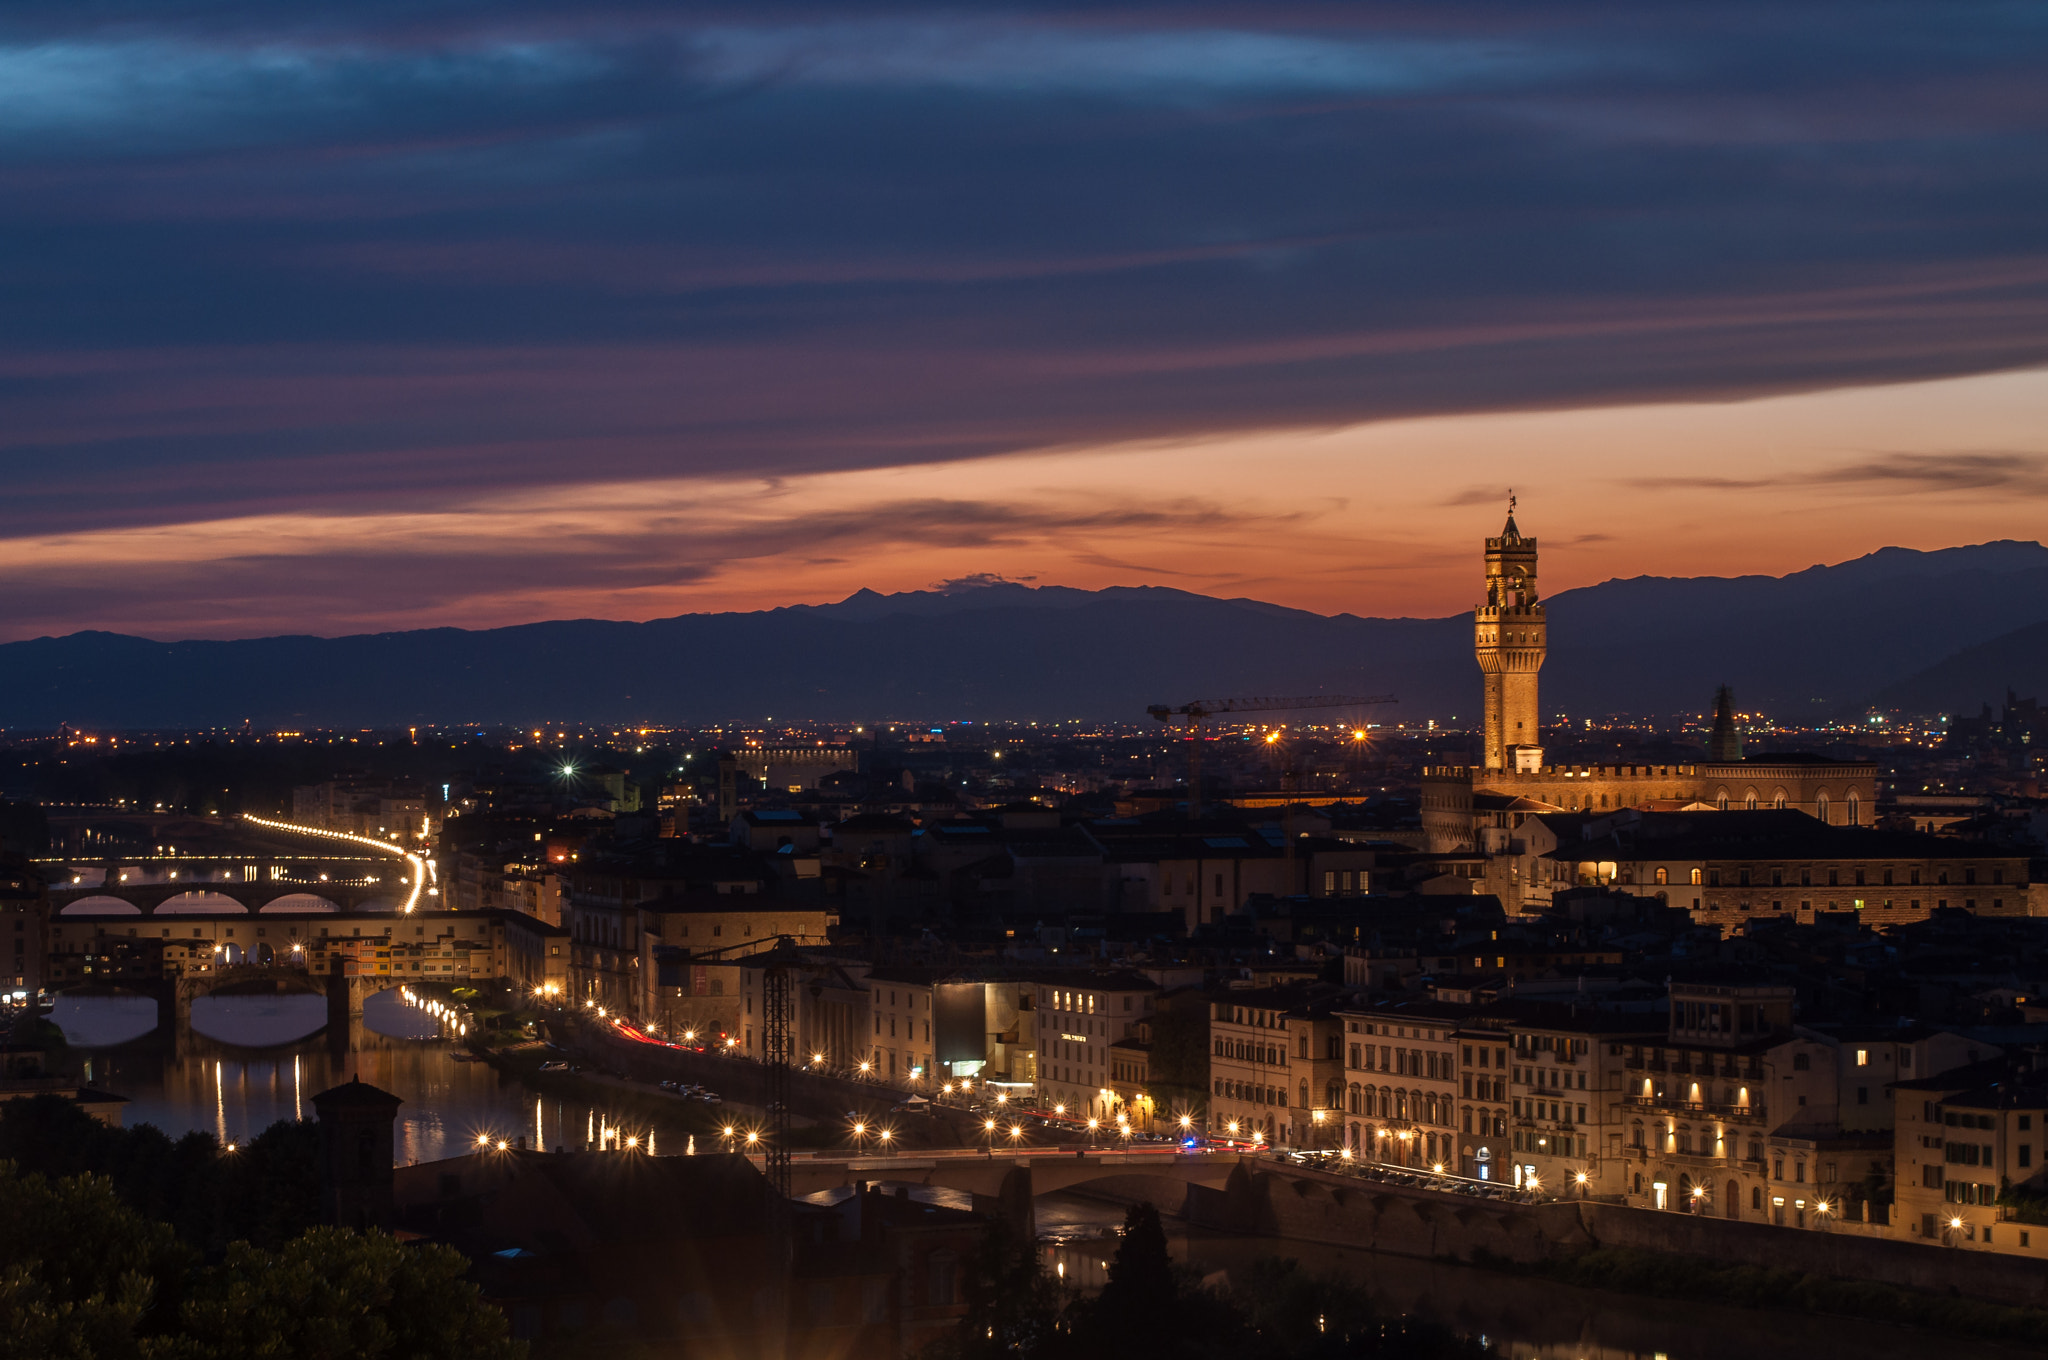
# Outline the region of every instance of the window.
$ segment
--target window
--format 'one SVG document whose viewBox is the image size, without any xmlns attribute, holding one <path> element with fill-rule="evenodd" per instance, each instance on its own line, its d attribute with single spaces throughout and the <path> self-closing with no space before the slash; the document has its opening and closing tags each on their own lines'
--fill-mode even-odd
<svg viewBox="0 0 2048 1360">
<path fill-rule="evenodd" d="M 954 1252 L 942 1249 L 929 1254 L 927 1259 L 928 1273 L 927 1303 L 932 1306 L 952 1306 L 955 1302 L 957 1275 L 957 1257 Z"/>
<path fill-rule="evenodd" d="M 1701 869 L 1695 868 L 1690 872 L 1690 883 L 1694 886 L 1701 886 Z"/>
<path fill-rule="evenodd" d="M 1859 1049 L 1855 1051 L 1855 1064 L 1858 1068 L 1868 1066 L 1869 1053 L 1867 1049 Z"/>
</svg>

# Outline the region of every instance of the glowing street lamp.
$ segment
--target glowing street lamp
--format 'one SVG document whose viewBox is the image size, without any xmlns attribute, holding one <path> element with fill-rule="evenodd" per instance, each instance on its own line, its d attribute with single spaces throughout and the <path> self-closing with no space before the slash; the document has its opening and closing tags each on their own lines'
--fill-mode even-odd
<svg viewBox="0 0 2048 1360">
<path fill-rule="evenodd" d="M 984 1130 L 988 1143 L 989 1154 L 992 1158 L 993 1145 L 997 1126 L 995 1119 L 986 1119 L 984 1123 Z"/>
</svg>

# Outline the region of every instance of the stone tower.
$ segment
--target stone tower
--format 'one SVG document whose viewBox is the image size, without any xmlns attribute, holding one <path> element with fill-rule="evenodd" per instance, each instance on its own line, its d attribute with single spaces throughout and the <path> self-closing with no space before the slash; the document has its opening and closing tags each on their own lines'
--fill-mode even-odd
<svg viewBox="0 0 2048 1360">
<path fill-rule="evenodd" d="M 1540 764 L 1538 677 L 1547 649 L 1545 610 L 1539 599 L 1537 584 L 1537 540 L 1521 536 L 1514 517 L 1515 501 L 1511 493 L 1508 516 L 1501 536 L 1485 540 L 1486 598 L 1475 611 L 1475 653 L 1484 677 L 1484 767 L 1490 769 L 1534 768 Z"/>
<path fill-rule="evenodd" d="M 311 1097 L 318 1119 L 323 1222 L 359 1230 L 389 1226 L 393 1216 L 394 1176 L 394 1122 L 403 1099 L 355 1079 Z"/>
<path fill-rule="evenodd" d="M 1716 762 L 1734 762 L 1743 759 L 1741 736 L 1735 725 L 1732 707 L 1732 689 L 1724 684 L 1717 688 L 1715 711 L 1707 745 L 1709 759 Z"/>
</svg>

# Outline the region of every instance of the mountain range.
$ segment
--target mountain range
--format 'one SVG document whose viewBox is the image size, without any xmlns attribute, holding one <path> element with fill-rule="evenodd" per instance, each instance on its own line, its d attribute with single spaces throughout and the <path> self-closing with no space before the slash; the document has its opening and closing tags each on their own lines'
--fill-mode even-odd
<svg viewBox="0 0 2048 1360">
<path fill-rule="evenodd" d="M 0 727 L 192 727 L 232 725 L 358 727 L 565 720 L 676 723 L 767 720 L 1142 719 L 1146 705 L 1243 694 L 1397 694 L 1400 707 L 1374 711 L 1383 719 L 1470 721 L 1480 692 L 1467 615 L 1435 619 L 1334 616 L 1153 586 L 1086 590 L 993 582 L 946 590 L 880 594 L 865 589 L 835 604 L 629 622 L 564 620 L 477 631 L 446 628 L 348 636 L 164 642 L 98 631 L 0 644 Z M 1849 714 L 1873 703 L 1919 711 L 1970 711 L 2013 688 L 2033 694 L 2048 671 L 2048 546 L 2003 541 L 1934 551 L 1895 548 L 1782 576 L 1621 578 L 1549 597 L 1550 650 L 1542 681 L 1545 715 L 1701 713 L 1720 682 L 1733 685 L 1739 705 L 1793 721 Z"/>
</svg>

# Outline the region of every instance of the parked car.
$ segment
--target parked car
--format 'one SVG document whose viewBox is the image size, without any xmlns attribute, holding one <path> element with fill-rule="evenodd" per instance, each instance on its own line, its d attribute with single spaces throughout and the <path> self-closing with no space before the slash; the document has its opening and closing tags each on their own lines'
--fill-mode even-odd
<svg viewBox="0 0 2048 1360">
<path fill-rule="evenodd" d="M 541 1064 L 538 1070 L 542 1072 L 565 1072 L 569 1070 L 569 1065 L 566 1061 L 552 1060 Z"/>
</svg>

